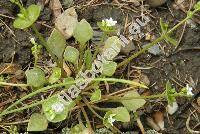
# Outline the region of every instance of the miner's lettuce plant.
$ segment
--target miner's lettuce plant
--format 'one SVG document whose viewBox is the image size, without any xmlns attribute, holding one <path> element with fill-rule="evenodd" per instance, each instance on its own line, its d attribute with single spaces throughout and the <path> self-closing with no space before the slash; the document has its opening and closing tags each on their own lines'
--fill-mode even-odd
<svg viewBox="0 0 200 134">
<path fill-rule="evenodd" d="M 186 88 L 182 89 L 178 94 L 175 89 L 171 86 L 170 82 L 167 82 L 165 92 L 156 95 L 146 96 L 142 96 L 136 91 L 130 91 L 117 95 L 107 95 L 102 92 L 103 88 L 100 84 L 100 82 L 111 82 L 115 83 L 118 82 L 132 86 L 142 88 L 148 88 L 143 84 L 129 80 L 113 78 L 108 78 L 113 76 L 117 68 L 125 65 L 134 58 L 143 53 L 149 48 L 164 39 L 169 42 L 175 45 L 176 41 L 169 36 L 175 29 L 193 16 L 196 12 L 200 10 L 200 1 L 195 6 L 194 11 L 189 12 L 186 18 L 171 29 L 169 29 L 168 25 L 161 20 L 160 22 L 162 33 L 161 37 L 157 39 L 141 50 L 122 62 L 118 64 L 113 60 L 119 53 L 122 46 L 122 41 L 116 36 L 110 36 L 109 32 L 112 33 L 115 28 L 116 22 L 110 19 L 98 23 L 99 28 L 104 32 L 100 45 L 94 52 L 90 48 L 90 40 L 93 36 L 93 30 L 89 23 L 84 19 L 77 23 L 73 33 L 73 36 L 76 41 L 76 45 L 72 46 L 68 45 L 64 37 L 57 29 L 53 29 L 51 34 L 47 41 L 43 38 L 34 25 L 34 23 L 40 15 L 40 7 L 36 5 L 31 5 L 26 10 L 18 0 L 12 0 L 13 3 L 17 4 L 20 8 L 20 12 L 14 23 L 15 28 L 23 29 L 31 27 L 35 32 L 40 42 L 47 50 L 57 64 L 57 67 L 51 68 L 48 75 L 42 67 L 38 66 L 36 60 L 33 68 L 26 70 L 27 84 L 17 84 L 2 82 L 0 82 L 0 85 L 21 86 L 28 86 L 34 89 L 31 93 L 18 100 L 0 113 L 0 117 L 9 114 L 31 108 L 38 105 L 42 105 L 42 113 L 34 113 L 30 118 L 27 130 L 30 131 L 41 131 L 46 130 L 49 122 L 56 123 L 65 120 L 69 118 L 69 114 L 76 106 L 83 114 L 87 123 L 85 124 L 79 120 L 79 124 L 70 130 L 74 131 L 78 130 L 79 134 L 92 129 L 86 113 L 82 104 L 84 103 L 96 117 L 102 120 L 103 123 L 106 127 L 112 129 L 115 133 L 120 131 L 114 127 L 115 122 L 130 122 L 130 113 L 136 113 L 138 109 L 145 105 L 146 101 L 145 99 L 162 98 L 166 98 L 169 104 L 172 104 L 177 96 L 188 96 Z M 102 74 L 98 74 L 96 78 L 92 79 L 91 83 L 83 89 L 80 92 L 71 102 L 62 102 L 58 96 L 63 92 L 67 92 L 69 87 L 79 81 L 83 81 L 84 79 L 78 77 L 80 73 L 92 68 L 92 64 L 97 57 L 97 54 L 102 55 L 110 55 L 104 59 L 102 66 Z M 52 90 L 53 88 L 55 90 L 53 94 L 46 97 L 40 101 L 14 109 L 17 106 L 23 101 L 40 93 L 44 93 Z M 106 108 L 101 108 L 96 105 L 96 103 L 108 101 L 112 101 L 117 103 L 121 103 L 121 106 L 113 108 L 110 107 Z M 66 73 L 63 64 L 67 64 L 69 68 L 72 72 L 71 76 L 66 75 Z M 39 58 L 35 55 L 39 54 L 38 50 L 38 44 L 34 42 L 34 58 Z M 99 113 L 105 113 L 103 118 Z M 37 124 L 38 121 L 42 124 Z M 110 51 L 114 49 L 114 51 Z"/>
</svg>

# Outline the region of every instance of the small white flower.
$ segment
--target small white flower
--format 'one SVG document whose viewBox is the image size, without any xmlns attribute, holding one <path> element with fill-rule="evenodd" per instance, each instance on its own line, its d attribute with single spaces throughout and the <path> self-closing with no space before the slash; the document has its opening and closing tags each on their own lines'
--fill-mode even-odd
<svg viewBox="0 0 200 134">
<path fill-rule="evenodd" d="M 109 19 L 102 20 L 102 25 L 105 26 L 112 27 L 110 26 L 115 26 L 117 22 L 118 21 L 115 21 L 111 18 Z"/>
<path fill-rule="evenodd" d="M 64 109 L 64 104 L 59 102 L 60 103 L 55 103 L 51 106 L 52 110 L 56 112 L 57 113 L 59 113 L 63 111 Z"/>
<path fill-rule="evenodd" d="M 188 95 L 189 95 L 193 96 L 194 94 L 192 92 L 193 88 L 191 87 L 187 84 L 186 86 L 187 94 Z"/>
<path fill-rule="evenodd" d="M 171 104 L 173 105 L 168 104 L 167 107 L 167 112 L 171 115 L 175 113 L 178 109 L 178 105 L 176 101 Z"/>
<path fill-rule="evenodd" d="M 115 119 L 113 117 L 117 114 L 110 114 L 109 119 L 108 117 L 108 121 L 113 127 L 113 122 L 115 122 Z"/>
<path fill-rule="evenodd" d="M 31 37 L 33 38 L 30 38 L 30 42 L 33 44 L 37 43 L 35 42 L 35 38 Z"/>
</svg>

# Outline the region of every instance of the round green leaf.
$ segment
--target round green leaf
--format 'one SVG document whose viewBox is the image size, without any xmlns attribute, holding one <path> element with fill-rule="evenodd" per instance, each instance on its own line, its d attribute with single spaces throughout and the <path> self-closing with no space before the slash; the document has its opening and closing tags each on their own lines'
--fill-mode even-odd
<svg viewBox="0 0 200 134">
<path fill-rule="evenodd" d="M 144 99 L 130 99 L 128 100 L 122 100 L 121 103 L 130 111 L 136 112 L 137 109 L 143 106 L 146 102 Z M 125 97 L 140 97 L 140 96 L 137 91 L 131 91 L 127 92 L 124 96 Z"/>
<path fill-rule="evenodd" d="M 105 44 L 103 48 L 102 54 L 105 60 L 113 60 L 114 58 L 115 57 L 119 54 L 122 44 L 121 40 L 116 36 L 111 36 L 113 37 L 109 37 L 105 42 Z"/>
<path fill-rule="evenodd" d="M 76 26 L 73 33 L 74 38 L 82 45 L 83 45 L 93 37 L 93 30 L 89 23 L 84 19 L 82 19 Z"/>
<path fill-rule="evenodd" d="M 44 115 L 37 113 L 33 113 L 35 114 L 32 114 L 29 120 L 27 131 L 43 131 L 47 129 L 48 123 L 47 119 L 46 118 Z"/>
<path fill-rule="evenodd" d="M 54 83 L 58 81 L 61 77 L 61 68 L 57 67 L 53 68 L 53 70 L 51 76 L 49 78 L 49 83 L 53 84 Z"/>
<path fill-rule="evenodd" d="M 64 59 L 69 62 L 71 62 L 75 64 L 77 61 L 79 57 L 79 52 L 76 48 L 69 46 L 67 46 L 64 53 Z"/>
<path fill-rule="evenodd" d="M 102 74 L 106 76 L 112 76 L 114 74 L 117 67 L 117 63 L 113 62 L 114 61 L 111 61 L 103 63 L 103 69 Z"/>
<path fill-rule="evenodd" d="M 41 7 L 37 5 L 31 5 L 27 8 L 26 13 L 27 11 L 27 15 L 22 15 L 25 17 L 19 17 L 15 20 L 13 25 L 14 27 L 15 28 L 24 29 L 29 27 L 36 21 L 40 14 Z"/>
<path fill-rule="evenodd" d="M 28 70 L 25 72 L 27 80 L 27 84 L 33 87 L 37 87 L 35 88 L 39 87 L 43 87 L 46 82 L 45 73 L 39 68 L 34 67 L 33 69 Z"/>
<path fill-rule="evenodd" d="M 75 104 L 74 102 L 71 102 L 67 105 L 60 100 L 58 100 L 60 99 L 56 96 L 49 98 L 47 102 L 46 100 L 42 105 L 42 108 L 46 117 L 48 121 L 53 122 L 59 122 L 65 120 L 68 116 L 68 114 L 71 109 L 72 108 L 76 105 Z M 52 106 L 56 104 L 62 104 L 64 106 L 62 111 L 58 112 L 53 109 Z"/>
</svg>

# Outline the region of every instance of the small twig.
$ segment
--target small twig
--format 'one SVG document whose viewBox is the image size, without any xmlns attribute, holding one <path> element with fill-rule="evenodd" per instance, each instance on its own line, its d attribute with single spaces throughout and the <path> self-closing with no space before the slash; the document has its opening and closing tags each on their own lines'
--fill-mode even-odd
<svg viewBox="0 0 200 134">
<path fill-rule="evenodd" d="M 139 127 L 142 133 L 143 134 L 145 134 L 145 130 L 141 121 L 139 117 L 137 119 L 138 128 Z"/>
<path fill-rule="evenodd" d="M 95 111 L 89 104 L 88 100 L 84 97 L 83 96 L 83 100 L 88 107 L 94 115 L 96 115 L 99 119 L 103 120 L 103 117 L 102 117 L 97 113 Z M 114 132 L 115 130 L 117 133 L 121 133 L 121 131 L 117 128 L 114 126 L 112 127 Z"/>
<path fill-rule="evenodd" d="M 84 102 L 94 115 L 96 115 L 99 119 L 103 119 L 100 115 L 96 113 L 92 107 L 90 105 L 88 101 L 84 96 L 83 99 Z"/>
<path fill-rule="evenodd" d="M 3 86 L 1 85 L 6 86 L 11 86 L 22 87 L 26 87 L 31 85 L 25 84 L 16 84 L 12 83 L 0 82 L 0 86 Z"/>
<path fill-rule="evenodd" d="M 79 111 L 78 114 L 78 118 L 79 124 L 80 124 L 83 129 L 84 127 L 84 125 L 81 118 L 81 111 Z"/>
<path fill-rule="evenodd" d="M 88 126 L 89 130 L 93 130 L 92 129 L 89 119 L 85 110 L 83 107 L 84 106 L 80 106 L 82 112 L 84 116 Z"/>
<path fill-rule="evenodd" d="M 15 125 L 27 123 L 30 121 L 28 120 L 23 120 L 25 121 L 20 121 L 7 123 L 0 123 L 0 125 Z"/>
<path fill-rule="evenodd" d="M 196 113 L 196 110 L 195 110 L 191 113 L 190 114 L 187 119 L 186 123 L 186 127 L 190 133 L 193 133 L 200 134 L 200 131 L 196 131 L 191 129 L 189 125 L 190 120 L 191 116 L 195 111 Z"/>
</svg>

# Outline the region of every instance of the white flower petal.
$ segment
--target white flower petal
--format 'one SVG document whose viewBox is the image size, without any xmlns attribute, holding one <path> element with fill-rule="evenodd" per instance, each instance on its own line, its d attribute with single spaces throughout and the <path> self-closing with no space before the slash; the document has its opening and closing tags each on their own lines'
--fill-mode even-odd
<svg viewBox="0 0 200 134">
<path fill-rule="evenodd" d="M 113 127 L 113 123 L 115 120 L 113 117 L 117 114 L 111 114 L 108 119 L 108 121 Z"/>
<path fill-rule="evenodd" d="M 59 113 L 63 111 L 64 109 L 64 104 L 63 104 L 59 102 L 60 103 L 55 103 L 51 106 L 52 110 L 56 112 L 57 113 Z"/>
<path fill-rule="evenodd" d="M 105 26 L 112 27 L 110 26 L 115 26 L 117 22 L 118 21 L 115 21 L 111 18 L 109 19 L 102 20 L 102 25 Z"/>
<path fill-rule="evenodd" d="M 35 38 L 31 37 L 33 38 L 30 38 L 30 42 L 33 44 L 37 43 L 35 42 Z"/>
<path fill-rule="evenodd" d="M 192 92 L 193 88 L 191 87 L 187 84 L 186 87 L 187 91 L 187 95 L 189 95 L 193 96 L 194 94 Z"/>
</svg>

